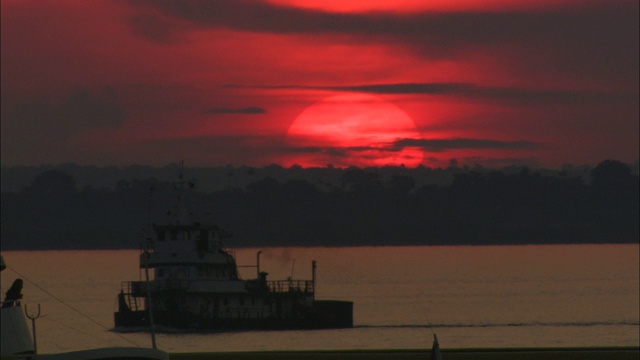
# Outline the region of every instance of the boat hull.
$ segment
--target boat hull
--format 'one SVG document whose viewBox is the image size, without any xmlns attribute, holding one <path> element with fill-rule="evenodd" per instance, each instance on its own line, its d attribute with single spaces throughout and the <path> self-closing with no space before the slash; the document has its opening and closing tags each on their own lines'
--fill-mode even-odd
<svg viewBox="0 0 640 360">
<path fill-rule="evenodd" d="M 348 301 L 315 301 L 312 308 L 298 309 L 294 316 L 287 318 L 268 317 L 264 318 L 238 317 L 201 317 L 188 312 L 172 312 L 161 310 L 153 311 L 154 324 L 159 330 L 168 329 L 203 331 L 272 330 L 345 328 L 353 327 L 353 303 Z M 114 313 L 114 319 L 116 330 L 124 331 L 131 330 L 146 330 L 150 324 L 148 313 L 144 310 L 130 311 L 119 311 Z"/>
</svg>

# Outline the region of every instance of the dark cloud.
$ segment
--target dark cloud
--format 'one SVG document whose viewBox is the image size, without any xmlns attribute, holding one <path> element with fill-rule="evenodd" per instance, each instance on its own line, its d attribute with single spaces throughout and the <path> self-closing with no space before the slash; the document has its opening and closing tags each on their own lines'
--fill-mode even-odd
<svg viewBox="0 0 640 360">
<path fill-rule="evenodd" d="M 472 149 L 488 149 L 511 150 L 524 150 L 541 148 L 540 144 L 527 141 L 504 141 L 485 139 L 457 138 L 451 139 L 411 139 L 407 138 L 398 140 L 385 146 L 331 147 L 306 146 L 296 147 L 287 147 L 286 151 L 292 153 L 307 153 L 309 154 L 320 153 L 338 157 L 347 157 L 354 153 L 371 151 L 388 152 L 399 152 L 406 148 L 419 148 L 428 152 L 441 152 L 449 150 Z"/>
<path fill-rule="evenodd" d="M 271 89 L 326 90 L 346 92 L 359 92 L 390 95 L 399 94 L 444 95 L 454 95 L 459 97 L 474 98 L 485 100 L 496 100 L 511 103 L 573 104 L 590 104 L 608 102 L 634 104 L 638 102 L 638 93 L 607 92 L 558 90 L 540 90 L 510 87 L 485 87 L 467 83 L 448 83 L 401 83 L 331 86 L 312 86 L 290 85 L 263 86 L 259 88 Z"/>
<path fill-rule="evenodd" d="M 358 28 L 358 23 L 363 21 L 368 22 L 366 17 L 343 14 L 328 13 L 249 0 L 225 0 L 209 1 L 205 0 L 167 1 L 129 0 L 131 4 L 158 11 L 167 16 L 188 21 L 201 27 L 208 28 L 222 27 L 245 31 L 281 33 L 320 33 L 330 31 L 346 32 L 353 31 Z"/>
<path fill-rule="evenodd" d="M 212 114 L 265 114 L 266 110 L 260 107 L 248 107 L 244 108 L 213 108 L 207 111 L 207 113 Z"/>
<path fill-rule="evenodd" d="M 328 148 L 324 147 L 310 146 L 291 146 L 285 148 L 285 151 L 291 153 L 321 153 L 326 152 Z"/>
<path fill-rule="evenodd" d="M 356 36 L 360 40 L 409 45 L 411 49 L 427 57 L 453 57 L 470 48 L 490 48 L 496 57 L 517 57 L 531 70 L 551 72 L 571 71 L 593 75 L 597 73 L 630 77 L 637 82 L 638 76 L 639 6 L 637 1 L 595 0 L 535 10 L 502 10 L 479 12 L 455 12 L 389 13 L 376 12 L 360 13 L 333 13 L 285 6 L 258 1 L 240 0 L 188 0 L 180 1 L 132 0 L 131 3 L 175 19 L 179 19 L 199 28 L 226 28 L 244 31 L 289 34 L 344 34 Z M 156 23 L 149 22 L 150 31 L 158 32 Z"/>
<path fill-rule="evenodd" d="M 401 139 L 394 142 L 393 146 L 400 149 L 408 147 L 413 147 L 420 148 L 428 152 L 440 152 L 448 150 L 461 149 L 489 149 L 512 150 L 516 150 L 535 149 L 540 147 L 540 144 L 527 141 L 504 141 L 484 139 L 458 138 L 452 139 Z"/>
<path fill-rule="evenodd" d="M 382 12 L 352 13 L 338 13 L 293 7 L 252 0 L 185 0 L 181 1 L 159 0 L 130 0 L 132 4 L 157 10 L 168 16 L 189 21 L 204 27 L 224 27 L 246 31 L 299 34 L 304 33 L 349 33 L 354 34 L 416 36 L 435 42 L 440 38 L 456 39 L 460 42 L 486 43 L 499 42 L 524 36 L 552 40 L 549 35 L 577 39 L 593 33 L 619 32 L 634 26 L 637 15 L 629 11 L 639 8 L 636 1 L 591 1 L 586 4 L 570 4 L 566 7 L 556 6 L 552 10 L 463 12 L 386 13 Z M 596 30 L 592 27 L 607 25 Z M 588 29 L 587 34 L 578 32 Z"/>
<path fill-rule="evenodd" d="M 357 85 L 335 86 L 312 86 L 291 84 L 287 85 L 270 85 L 260 86 L 257 88 L 276 90 L 288 89 L 309 90 L 324 90 L 354 92 L 361 92 L 381 94 L 428 94 L 439 95 L 467 93 L 478 87 L 465 83 L 391 83 L 389 84 L 375 84 Z M 239 85 L 227 85 L 226 88 L 242 88 L 245 86 Z"/>
<path fill-rule="evenodd" d="M 582 103 L 591 104 L 595 102 L 638 102 L 638 93 L 614 93 L 583 91 L 539 90 L 510 87 L 486 87 L 463 83 L 401 83 L 399 84 L 380 84 L 334 87 L 328 89 L 340 91 L 355 91 L 382 94 L 420 94 L 443 95 L 456 95 L 471 98 L 492 99 L 510 102 L 532 102 L 548 104 L 558 103 L 563 104 L 578 104 Z"/>
<path fill-rule="evenodd" d="M 335 147 L 328 146 L 324 147 L 318 146 L 299 146 L 295 147 L 287 147 L 283 148 L 283 152 L 289 154 L 305 154 L 314 155 L 314 154 L 326 156 L 334 160 L 341 159 L 348 160 L 353 157 L 356 156 L 360 158 L 363 157 L 362 153 L 372 152 L 383 153 L 394 153 L 402 151 L 400 147 L 390 146 L 377 147 L 371 146 L 363 146 L 351 147 L 347 146 L 343 147 L 333 146 Z M 377 157 L 372 155 L 371 158 L 374 159 Z"/>
<path fill-rule="evenodd" d="M 296 147 L 286 147 L 283 149 L 285 153 L 296 154 L 320 154 L 329 156 L 333 158 L 342 158 L 347 159 L 352 156 L 356 153 L 374 150 L 377 151 L 386 151 L 386 148 L 372 147 L 336 147 L 302 146 L 298 146 Z M 395 149 L 391 151 L 400 151 Z"/>
</svg>

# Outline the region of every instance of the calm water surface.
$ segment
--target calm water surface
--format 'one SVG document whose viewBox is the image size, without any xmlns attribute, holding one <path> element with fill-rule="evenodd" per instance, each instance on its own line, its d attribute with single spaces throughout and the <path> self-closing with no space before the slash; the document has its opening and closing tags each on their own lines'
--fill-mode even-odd
<svg viewBox="0 0 640 360">
<path fill-rule="evenodd" d="M 640 246 L 635 245 L 563 245 L 541 246 L 306 248 L 262 248 L 261 267 L 270 274 L 269 279 L 311 278 L 311 260 L 318 261 L 317 299 L 353 300 L 355 329 L 334 330 L 217 333 L 201 334 L 158 334 L 158 347 L 171 352 L 306 349 L 352 349 L 421 348 L 430 347 L 433 332 L 437 332 L 442 348 L 566 346 L 639 346 Z M 121 281 L 142 279 L 142 274 L 138 268 L 138 251 L 70 251 L 2 252 L 9 269 L 2 272 L 2 294 L 7 290 L 15 278 L 24 277 L 23 301 L 31 310 L 41 303 L 43 316 L 37 322 L 39 352 L 50 353 L 108 346 L 151 346 L 148 333 L 112 333 L 113 315 Z M 254 265 L 257 249 L 237 249 L 235 253 L 239 265 Z M 255 268 L 241 268 L 244 278 L 255 277 Z"/>
</svg>

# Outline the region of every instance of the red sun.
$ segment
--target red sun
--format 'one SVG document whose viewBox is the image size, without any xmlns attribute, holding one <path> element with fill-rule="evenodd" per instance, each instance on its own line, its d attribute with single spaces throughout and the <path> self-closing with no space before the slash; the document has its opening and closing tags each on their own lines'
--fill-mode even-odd
<svg viewBox="0 0 640 360">
<path fill-rule="evenodd" d="M 303 111 L 293 122 L 288 131 L 285 144 L 292 155 L 286 160 L 287 166 L 297 164 L 306 167 L 323 167 L 329 164 L 338 167 L 356 166 L 360 167 L 394 165 L 404 165 L 410 167 L 418 166 L 423 160 L 422 150 L 415 148 L 400 148 L 393 145 L 397 140 L 409 138 L 415 139 L 420 137 L 414 122 L 408 115 L 395 105 L 378 97 L 366 94 L 344 94 L 330 97 L 312 105 Z"/>
</svg>

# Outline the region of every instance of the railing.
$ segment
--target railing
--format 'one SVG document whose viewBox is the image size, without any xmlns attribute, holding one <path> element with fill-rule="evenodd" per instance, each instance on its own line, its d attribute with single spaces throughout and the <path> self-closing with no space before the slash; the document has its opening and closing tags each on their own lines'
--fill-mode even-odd
<svg viewBox="0 0 640 360">
<path fill-rule="evenodd" d="M 195 284 L 204 287 L 208 284 L 224 284 L 229 280 L 187 280 L 165 279 L 163 280 L 154 280 L 149 283 L 150 290 L 155 291 L 182 291 L 195 288 Z M 276 280 L 274 281 L 266 281 L 264 289 L 270 292 L 277 293 L 296 292 L 306 294 L 310 294 L 314 292 L 314 284 L 312 280 Z M 136 297 L 146 297 L 147 285 L 147 281 L 133 281 L 129 282 L 122 282 L 121 289 L 124 293 Z"/>
<path fill-rule="evenodd" d="M 130 310 L 137 311 L 142 308 L 142 304 L 138 303 L 137 297 L 146 297 L 146 287 L 142 287 L 147 284 L 144 282 L 121 282 L 121 292 L 118 296 L 119 306 L 123 306 L 123 302 Z"/>
<path fill-rule="evenodd" d="M 309 280 L 278 280 L 274 281 L 267 281 L 266 283 L 268 288 L 271 292 L 275 292 L 279 293 L 284 292 L 294 292 L 311 293 L 314 291 L 313 287 L 313 281 Z"/>
</svg>

